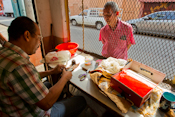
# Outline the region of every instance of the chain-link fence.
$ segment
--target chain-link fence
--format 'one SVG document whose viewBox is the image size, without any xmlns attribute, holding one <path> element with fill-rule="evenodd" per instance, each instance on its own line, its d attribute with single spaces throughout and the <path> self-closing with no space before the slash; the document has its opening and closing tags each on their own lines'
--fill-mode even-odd
<svg viewBox="0 0 175 117">
<path fill-rule="evenodd" d="M 117 3 L 119 8 L 119 12 L 118 19 L 126 22 L 132 26 L 134 36 L 135 44 L 131 46 L 128 52 L 128 58 L 132 58 L 132 59 L 147 65 L 162 72 L 166 74 L 166 79 L 172 80 L 175 75 L 175 2 L 169 2 L 169 0 L 114 0 L 113 2 Z M 69 0 L 70 19 L 71 41 L 79 44 L 79 48 L 89 52 L 104 56 L 106 57 L 107 54 L 117 54 L 115 50 L 116 46 L 122 50 L 125 45 L 129 44 L 133 44 L 131 37 L 132 36 L 127 28 L 122 28 L 122 26 L 126 24 L 123 23 L 119 26 L 118 24 L 113 30 L 112 26 L 107 28 L 108 23 L 106 23 L 113 15 L 109 14 L 112 12 L 104 12 L 103 8 L 107 0 Z M 110 41 L 108 41 L 109 45 L 105 46 L 106 41 L 110 39 Z M 105 30 L 104 29 L 100 34 L 100 30 L 103 26 Z M 111 49 L 106 49 L 107 53 L 105 55 L 105 48 L 109 48 Z M 119 41 L 113 39 L 121 39 Z M 98 40 L 101 36 L 101 41 Z"/>
</svg>

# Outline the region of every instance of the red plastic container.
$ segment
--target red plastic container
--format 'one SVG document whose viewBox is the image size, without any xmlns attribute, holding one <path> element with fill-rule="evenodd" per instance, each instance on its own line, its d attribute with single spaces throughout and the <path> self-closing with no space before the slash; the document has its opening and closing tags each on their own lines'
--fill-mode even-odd
<svg viewBox="0 0 175 117">
<path fill-rule="evenodd" d="M 57 51 L 68 50 L 71 54 L 71 56 L 73 56 L 77 50 L 79 46 L 77 43 L 71 42 L 67 42 L 69 43 L 63 43 L 56 46 L 55 49 L 59 50 Z"/>
</svg>

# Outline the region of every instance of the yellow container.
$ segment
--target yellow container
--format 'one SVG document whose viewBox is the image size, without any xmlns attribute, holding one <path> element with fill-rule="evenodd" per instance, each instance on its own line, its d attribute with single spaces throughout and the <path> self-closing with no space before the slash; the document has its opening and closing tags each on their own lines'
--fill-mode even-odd
<svg viewBox="0 0 175 117">
<path fill-rule="evenodd" d="M 85 65 L 87 65 L 87 66 L 92 64 L 93 58 L 94 57 L 87 55 L 89 56 L 85 56 Z"/>
<path fill-rule="evenodd" d="M 175 84 L 175 75 L 174 78 L 172 81 L 173 84 Z"/>
</svg>

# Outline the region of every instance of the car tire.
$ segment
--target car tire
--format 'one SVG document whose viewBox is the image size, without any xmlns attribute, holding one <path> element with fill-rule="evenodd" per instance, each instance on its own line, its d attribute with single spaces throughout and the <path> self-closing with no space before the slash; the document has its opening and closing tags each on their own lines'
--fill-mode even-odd
<svg viewBox="0 0 175 117">
<path fill-rule="evenodd" d="M 74 26 L 78 25 L 77 24 L 76 20 L 72 20 L 72 25 Z"/>
<path fill-rule="evenodd" d="M 138 29 L 137 30 L 137 26 L 132 24 L 133 32 L 134 34 L 137 33 Z"/>
<path fill-rule="evenodd" d="M 99 30 L 103 27 L 103 24 L 100 22 L 99 21 L 96 25 L 96 29 Z"/>
</svg>

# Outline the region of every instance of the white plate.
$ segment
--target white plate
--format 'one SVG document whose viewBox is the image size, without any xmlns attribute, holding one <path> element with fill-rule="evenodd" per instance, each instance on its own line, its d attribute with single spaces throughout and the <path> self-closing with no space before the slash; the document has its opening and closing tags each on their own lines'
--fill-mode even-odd
<svg viewBox="0 0 175 117">
<path fill-rule="evenodd" d="M 82 64 L 81 67 L 87 70 L 90 69 L 90 71 L 95 69 L 95 63 L 97 62 L 94 61 L 93 60 L 91 65 L 85 65 L 85 63 Z"/>
</svg>

